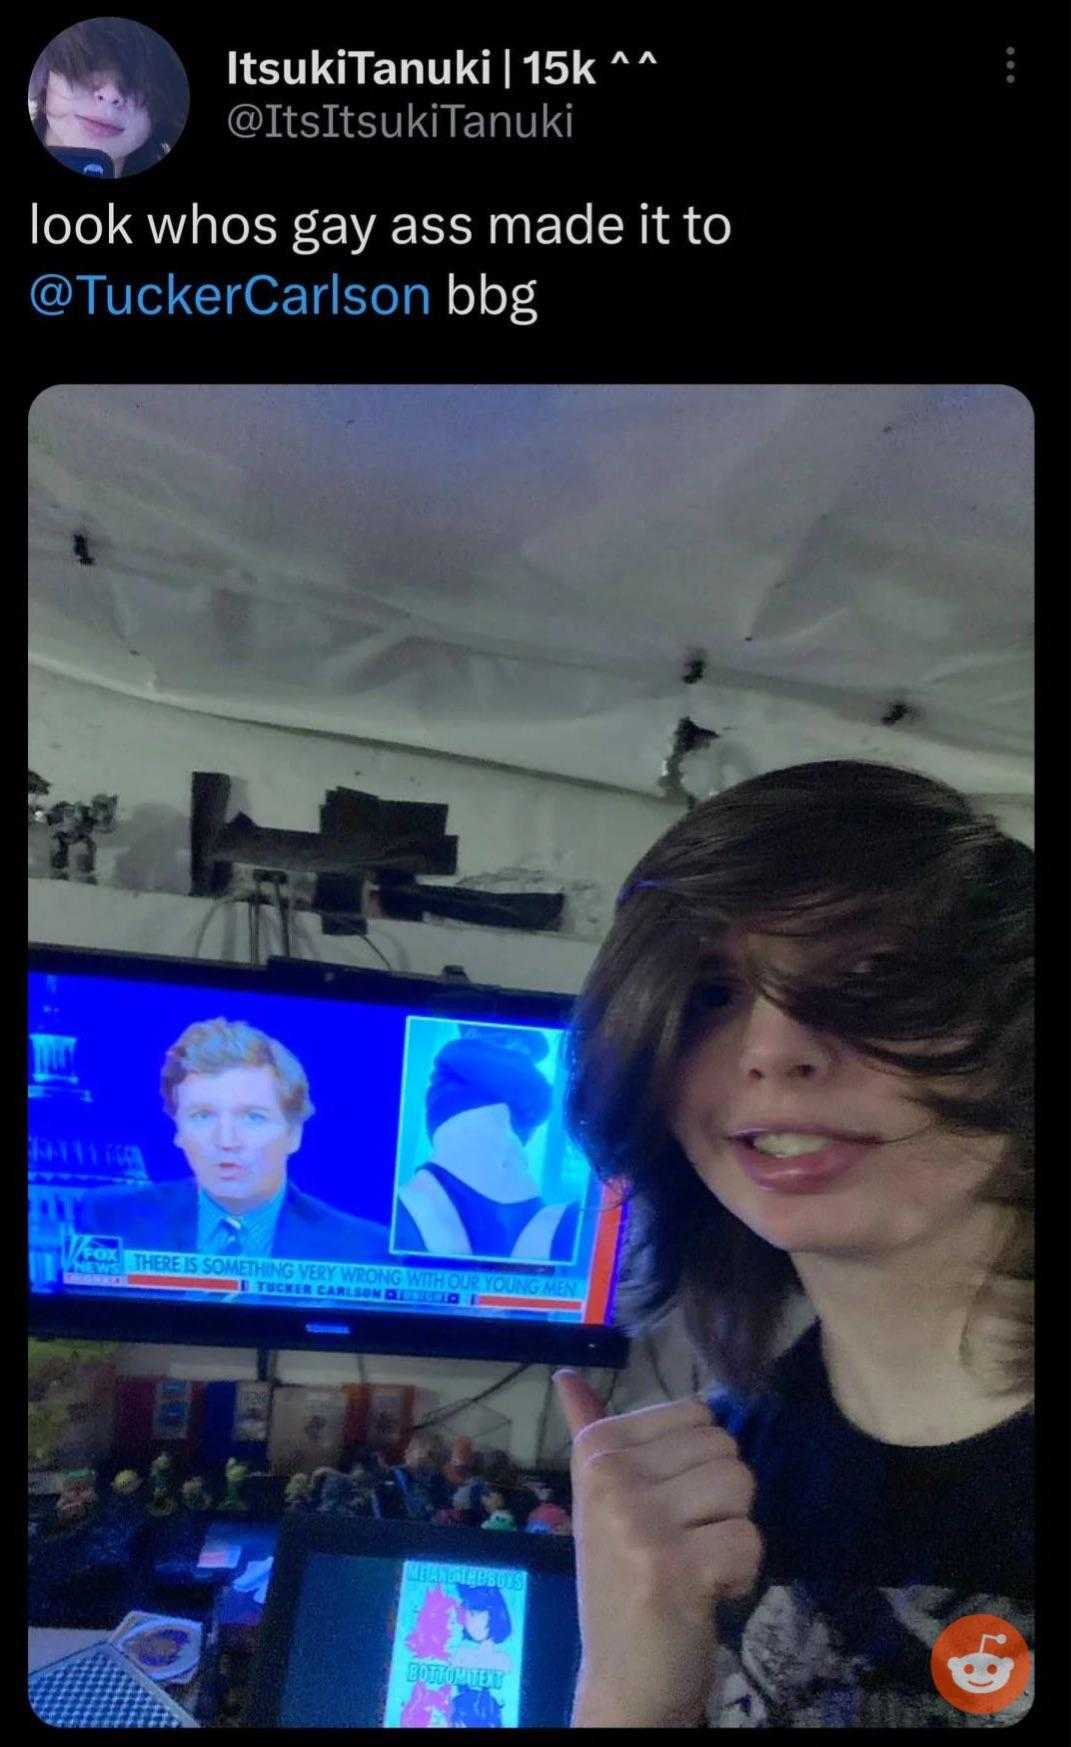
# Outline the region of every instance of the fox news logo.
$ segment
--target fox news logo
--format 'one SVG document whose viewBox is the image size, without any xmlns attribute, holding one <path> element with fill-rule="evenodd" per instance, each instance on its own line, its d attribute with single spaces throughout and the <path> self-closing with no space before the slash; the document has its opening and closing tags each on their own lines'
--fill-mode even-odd
<svg viewBox="0 0 1071 1747">
<path fill-rule="evenodd" d="M 65 1284 L 124 1285 L 125 1281 L 122 1242 L 118 1236 L 71 1235 L 68 1240 L 65 1254 L 63 1274 Z"/>
</svg>

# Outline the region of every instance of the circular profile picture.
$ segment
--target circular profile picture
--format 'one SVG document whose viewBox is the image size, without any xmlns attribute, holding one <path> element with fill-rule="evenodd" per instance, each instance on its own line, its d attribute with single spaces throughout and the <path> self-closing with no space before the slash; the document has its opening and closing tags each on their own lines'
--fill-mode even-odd
<svg viewBox="0 0 1071 1747">
<path fill-rule="evenodd" d="M 36 61 L 30 79 L 28 95 L 31 122 L 46 151 L 72 171 L 92 177 L 109 179 L 139 174 L 162 161 L 183 131 L 189 110 L 189 87 L 185 69 L 172 48 L 155 30 L 123 17 L 97 17 L 72 25 L 51 40 Z"/>
</svg>

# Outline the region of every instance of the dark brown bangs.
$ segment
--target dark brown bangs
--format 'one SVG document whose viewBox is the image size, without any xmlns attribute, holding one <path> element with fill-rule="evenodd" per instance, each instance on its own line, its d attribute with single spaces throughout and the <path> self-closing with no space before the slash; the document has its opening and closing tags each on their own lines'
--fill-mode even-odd
<svg viewBox="0 0 1071 1747">
<path fill-rule="evenodd" d="M 84 85 L 100 74 L 113 74 L 123 95 L 139 103 L 148 102 L 154 83 L 152 61 L 139 27 L 125 20 L 96 19 L 70 28 L 55 39 L 38 59 L 31 81 L 31 90 L 46 87 L 49 73 L 54 71 L 67 81 Z"/>
<path fill-rule="evenodd" d="M 626 914 L 620 913 L 614 931 L 614 951 L 599 955 L 574 1014 L 565 1046 L 571 1070 L 568 1117 L 572 1131 L 603 1177 L 628 1176 L 636 1147 L 658 1144 L 662 1131 L 661 1114 L 685 1040 L 689 1009 L 697 974 L 696 933 L 688 915 L 670 894 L 658 892 Z"/>
</svg>

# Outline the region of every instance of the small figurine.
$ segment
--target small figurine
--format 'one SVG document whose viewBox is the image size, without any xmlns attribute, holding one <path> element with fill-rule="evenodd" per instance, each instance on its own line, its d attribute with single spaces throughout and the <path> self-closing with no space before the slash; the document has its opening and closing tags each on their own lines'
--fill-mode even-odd
<svg viewBox="0 0 1071 1747">
<path fill-rule="evenodd" d="M 466 1514 L 454 1506 L 449 1506 L 435 1511 L 431 1519 L 432 1523 L 441 1526 L 466 1526 L 467 1520 Z"/>
<path fill-rule="evenodd" d="M 249 1475 L 248 1465 L 240 1462 L 234 1457 L 228 1459 L 225 1468 L 226 1491 L 220 1507 L 225 1512 L 244 1513 L 249 1510 L 249 1504 L 242 1495 L 242 1488 Z"/>
<path fill-rule="evenodd" d="M 515 1490 L 519 1481 L 519 1470 L 506 1452 L 500 1449 L 491 1449 L 483 1455 L 479 1468 L 480 1475 L 489 1485 L 505 1494 Z"/>
<path fill-rule="evenodd" d="M 362 1515 L 380 1515 L 379 1488 L 385 1476 L 385 1472 L 374 1452 L 366 1451 L 357 1453 L 349 1469 L 349 1477 L 351 1485 L 351 1499 L 350 1508 Z"/>
<path fill-rule="evenodd" d="M 32 769 L 28 769 L 28 814 L 30 822 L 43 822 L 47 811 L 40 803 L 40 798 L 49 794 L 51 786 L 48 782 Z"/>
<path fill-rule="evenodd" d="M 335 1512 L 349 1509 L 351 1494 L 351 1485 L 349 1477 L 339 1471 L 329 1468 L 321 1468 L 313 1472 L 312 1483 L 317 1489 L 317 1509 L 322 1512 Z"/>
<path fill-rule="evenodd" d="M 59 802 L 44 814 L 52 836 L 51 869 L 53 878 L 96 884 L 96 850 L 95 833 L 109 833 L 115 831 L 118 797 L 98 794 L 88 803 Z"/>
<path fill-rule="evenodd" d="M 456 1490 L 476 1475 L 477 1469 L 477 1461 L 472 1440 L 466 1436 L 458 1436 L 451 1449 L 449 1460 L 444 1470 L 444 1476 L 448 1484 Z"/>
<path fill-rule="evenodd" d="M 482 1500 L 489 1489 L 482 1479 L 474 1477 L 457 1488 L 452 1498 L 452 1507 L 459 1512 L 462 1523 L 472 1526 L 481 1526 L 484 1515 Z"/>
<path fill-rule="evenodd" d="M 404 1498 L 408 1515 L 413 1519 L 430 1521 L 437 1510 L 449 1507 L 452 1494 L 442 1471 L 447 1458 L 447 1447 L 443 1439 L 432 1431 L 418 1431 L 411 1438 L 406 1448 L 402 1464 L 392 1471 Z"/>
<path fill-rule="evenodd" d="M 181 1496 L 184 1507 L 191 1512 L 200 1513 L 212 1508 L 212 1498 L 202 1477 L 196 1476 L 185 1481 L 181 1488 Z"/>
<path fill-rule="evenodd" d="M 133 1469 L 123 1469 L 116 1474 L 112 1482 L 111 1490 L 116 1497 L 122 1500 L 132 1500 L 142 1487 L 142 1477 Z"/>
<path fill-rule="evenodd" d="M 540 1504 L 529 1514 L 525 1524 L 526 1531 L 562 1534 L 571 1534 L 571 1519 L 562 1506 L 549 1501 Z"/>
<path fill-rule="evenodd" d="M 173 1461 L 169 1453 L 163 1452 L 150 1465 L 149 1474 L 152 1493 L 148 1508 L 151 1515 L 164 1516 L 172 1514 L 178 1505 L 174 1493 L 175 1478 Z"/>
<path fill-rule="evenodd" d="M 285 1491 L 285 1509 L 307 1509 L 312 1507 L 314 1488 L 312 1479 L 307 1473 L 297 1472 L 288 1481 Z"/>
<path fill-rule="evenodd" d="M 515 1517 L 507 1507 L 505 1495 L 497 1488 L 485 1488 L 480 1501 L 480 1507 L 485 1514 L 485 1519 L 480 1526 L 486 1529 L 512 1529 L 516 1527 Z"/>
<path fill-rule="evenodd" d="M 65 1526 L 71 1526 L 84 1520 L 92 1511 L 97 1502 L 95 1476 L 92 1469 L 72 1470 L 64 1476 L 61 1490 L 55 1506 L 57 1520 Z"/>
<path fill-rule="evenodd" d="M 487 1517 L 482 1525 L 484 1530 L 512 1530 L 516 1528 L 515 1520 L 511 1512 L 503 1508 L 492 1511 Z"/>
</svg>

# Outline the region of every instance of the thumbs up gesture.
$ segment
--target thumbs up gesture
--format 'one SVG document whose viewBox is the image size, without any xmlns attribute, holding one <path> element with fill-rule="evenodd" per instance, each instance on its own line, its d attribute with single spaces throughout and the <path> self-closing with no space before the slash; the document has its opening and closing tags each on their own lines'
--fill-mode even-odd
<svg viewBox="0 0 1071 1747">
<path fill-rule="evenodd" d="M 572 1727 L 689 1727 L 700 1721 L 713 1672 L 716 1643 L 714 1611 L 717 1601 L 744 1596 L 755 1582 L 762 1556 L 762 1540 L 749 1515 L 756 1485 L 731 1436 L 713 1424 L 708 1407 L 696 1397 L 608 1417 L 599 1398 L 578 1373 L 559 1370 L 553 1381 L 572 1439 L 573 1522 L 577 1553 L 582 1659 L 572 1720 Z"/>
</svg>

